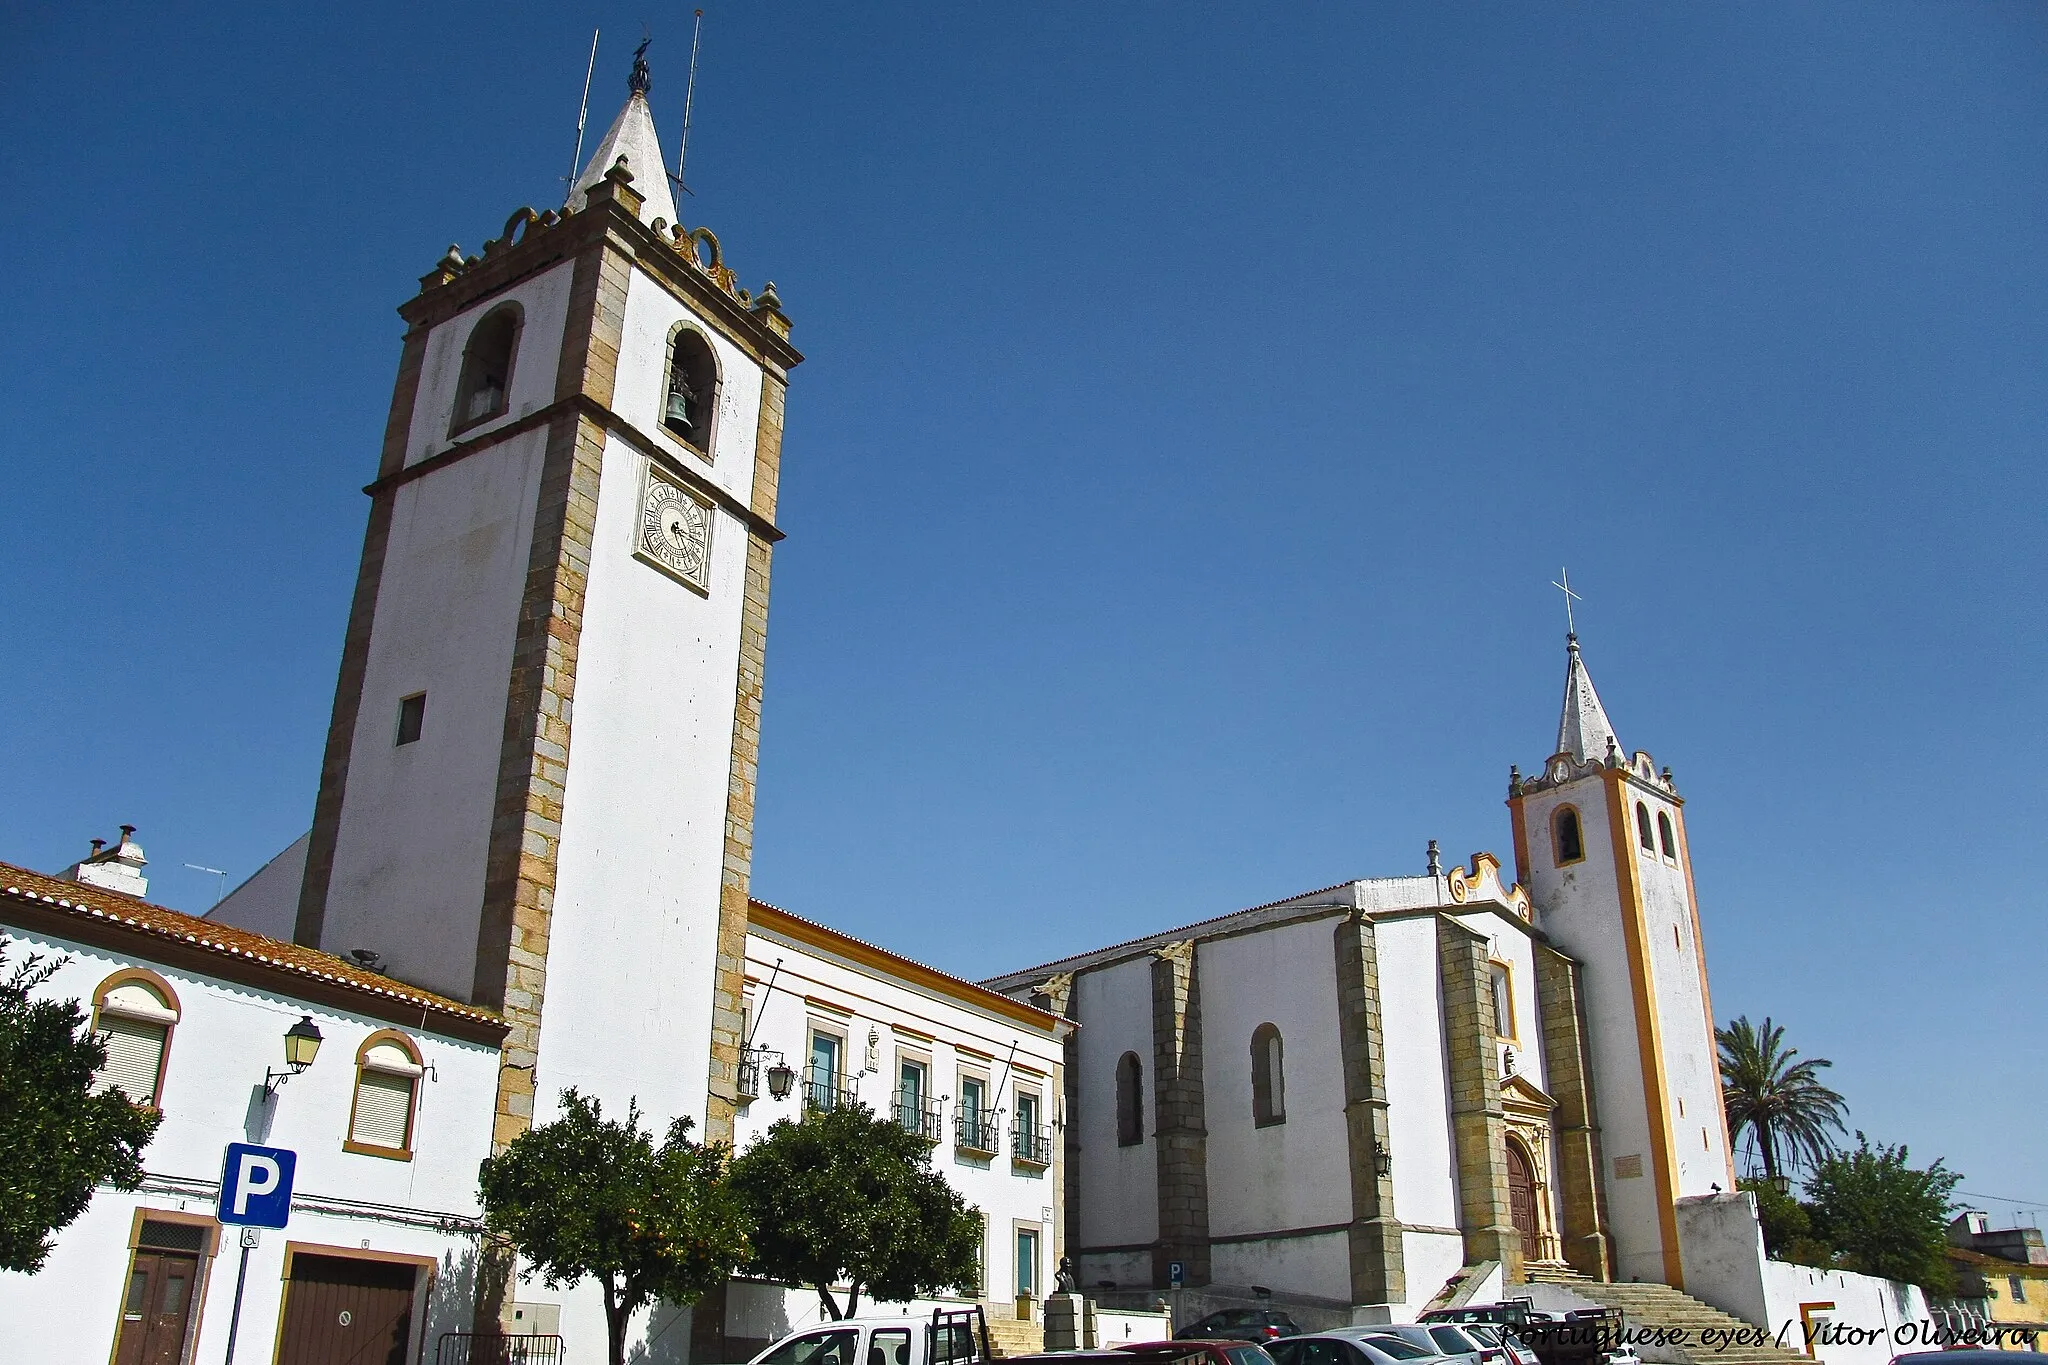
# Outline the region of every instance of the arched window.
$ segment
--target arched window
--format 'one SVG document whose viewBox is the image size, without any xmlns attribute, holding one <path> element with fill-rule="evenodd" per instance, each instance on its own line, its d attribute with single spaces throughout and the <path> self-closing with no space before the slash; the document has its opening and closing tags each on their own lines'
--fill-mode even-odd
<svg viewBox="0 0 2048 1365">
<path fill-rule="evenodd" d="M 715 358 L 706 337 L 694 328 L 679 322 L 671 334 L 661 423 L 668 432 L 708 457 L 711 450 L 713 422 L 716 413 L 719 382 Z"/>
<path fill-rule="evenodd" d="M 1658 833 L 1662 854 L 1667 858 L 1675 860 L 1677 856 L 1675 845 L 1674 829 L 1668 814 L 1660 811 L 1657 816 Z"/>
<path fill-rule="evenodd" d="M 357 1053 L 357 1076 L 348 1137 L 344 1147 L 347 1151 L 402 1160 L 411 1160 L 418 1082 L 424 1071 L 420 1052 L 412 1040 L 395 1030 L 379 1030 L 368 1037 Z"/>
<path fill-rule="evenodd" d="M 1497 1036 L 1512 1040 L 1517 1036 L 1510 964 L 1494 960 L 1488 966 L 1495 1018 L 1495 1032 Z"/>
<path fill-rule="evenodd" d="M 97 1090 L 118 1089 L 136 1104 L 160 1108 L 170 1037 L 182 1011 L 170 985 L 154 972 L 127 969 L 107 978 L 95 991 L 93 1028 L 105 1040 L 106 1061 L 94 1080 Z"/>
<path fill-rule="evenodd" d="M 1556 862 L 1560 866 L 1582 860 L 1585 856 L 1581 826 L 1578 813 L 1574 807 L 1568 805 L 1560 808 L 1554 818 L 1553 822 Z"/>
<path fill-rule="evenodd" d="M 472 330 L 465 347 L 450 431 L 451 436 L 506 412 L 510 380 L 522 322 L 522 311 L 518 303 L 506 303 L 485 314 Z"/>
<path fill-rule="evenodd" d="M 1285 1123 L 1285 1093 L 1283 1044 L 1280 1032 L 1273 1023 L 1263 1023 L 1253 1033 L 1251 1043 L 1252 1084 L 1255 1125 L 1261 1127 Z"/>
<path fill-rule="evenodd" d="M 1144 1141 L 1142 1064 L 1136 1052 L 1126 1052 L 1117 1064 L 1116 1083 L 1118 1142 L 1120 1146 L 1136 1145 Z"/>
<path fill-rule="evenodd" d="M 1638 802 L 1636 806 L 1636 820 L 1641 847 L 1645 850 L 1655 853 L 1655 845 L 1650 813 L 1645 803 Z"/>
</svg>

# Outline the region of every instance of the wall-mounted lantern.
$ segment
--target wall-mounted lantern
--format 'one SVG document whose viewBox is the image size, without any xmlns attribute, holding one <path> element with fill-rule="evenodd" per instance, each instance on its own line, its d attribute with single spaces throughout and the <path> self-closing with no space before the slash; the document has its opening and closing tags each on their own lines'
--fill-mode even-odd
<svg viewBox="0 0 2048 1365">
<path fill-rule="evenodd" d="M 313 1064 L 323 1040 L 322 1034 L 309 1016 L 305 1016 L 287 1031 L 284 1038 L 287 1069 L 283 1071 L 266 1070 L 265 1093 L 272 1096 L 287 1080 L 302 1073 Z"/>
<path fill-rule="evenodd" d="M 779 1060 L 766 1071 L 770 1096 L 778 1101 L 787 1099 L 791 1092 L 795 1081 L 795 1071 L 783 1060 Z"/>
</svg>

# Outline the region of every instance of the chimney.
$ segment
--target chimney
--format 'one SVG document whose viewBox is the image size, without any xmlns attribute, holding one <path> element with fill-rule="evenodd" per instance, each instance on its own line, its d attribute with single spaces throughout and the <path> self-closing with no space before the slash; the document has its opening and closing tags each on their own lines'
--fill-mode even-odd
<svg viewBox="0 0 2048 1365">
<path fill-rule="evenodd" d="M 102 839 L 91 839 L 92 853 L 61 874 L 65 879 L 141 898 L 146 897 L 148 881 L 141 871 L 147 862 L 141 846 L 133 841 L 136 826 L 123 824 L 119 841 L 110 849 Z"/>
</svg>

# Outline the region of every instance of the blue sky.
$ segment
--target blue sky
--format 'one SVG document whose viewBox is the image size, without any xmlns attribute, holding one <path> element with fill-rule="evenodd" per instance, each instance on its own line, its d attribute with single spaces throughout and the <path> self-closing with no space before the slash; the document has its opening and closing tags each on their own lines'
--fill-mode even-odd
<svg viewBox="0 0 2048 1365">
<path fill-rule="evenodd" d="M 1964 1171 L 1964 1189 L 2048 1205 L 2044 893 L 2043 423 L 2048 414 L 2048 9 L 2031 5 L 712 6 L 684 216 L 715 228 L 746 284 L 775 279 L 808 357 L 790 391 L 757 838 L 756 894 L 973 977 L 1358 876 L 1420 872 L 1426 840 L 1509 855 L 1505 774 L 1549 751 L 1564 672 L 1556 570 L 1571 566 L 1587 659 L 1624 742 L 1674 766 L 1688 809 L 1718 1014 L 1772 1015 L 1834 1068 L 1858 1127 Z M 601 25 L 592 135 L 614 114 L 644 20 L 668 145 L 680 126 L 689 8 L 506 6 L 18 7 L 0 21 L 0 167 L 13 185 L 0 374 L 11 535 L 0 546 L 8 663 L 0 683 L 0 858 L 55 871 L 123 820 L 138 824 L 163 901 L 202 909 L 214 883 L 186 862 L 247 874 L 305 828 L 401 326 L 392 311 L 452 240 L 473 251 L 520 205 L 558 202 L 591 27 Z"/>
</svg>

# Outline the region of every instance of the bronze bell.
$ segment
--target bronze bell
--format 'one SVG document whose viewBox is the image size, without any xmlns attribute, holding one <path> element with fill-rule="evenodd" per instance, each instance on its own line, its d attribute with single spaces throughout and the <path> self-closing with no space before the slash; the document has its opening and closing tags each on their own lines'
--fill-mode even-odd
<svg viewBox="0 0 2048 1365">
<path fill-rule="evenodd" d="M 687 388 L 679 387 L 671 390 L 668 396 L 666 419 L 668 424 L 688 429 L 694 429 L 694 422 L 692 416 L 692 396 Z"/>
</svg>

